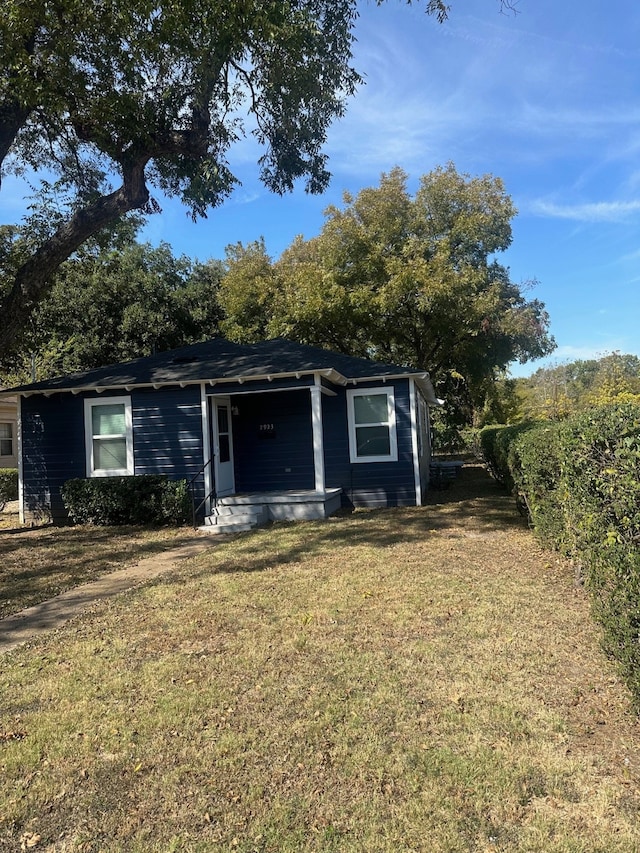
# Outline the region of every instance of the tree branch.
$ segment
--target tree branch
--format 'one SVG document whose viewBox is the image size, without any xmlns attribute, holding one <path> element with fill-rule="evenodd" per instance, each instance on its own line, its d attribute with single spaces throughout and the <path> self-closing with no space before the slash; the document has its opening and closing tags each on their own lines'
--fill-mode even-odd
<svg viewBox="0 0 640 853">
<path fill-rule="evenodd" d="M 29 117 L 31 110 L 21 106 L 16 101 L 8 101 L 0 106 L 0 168 L 4 161 L 19 131 L 23 126 Z M 2 177 L 0 170 L 0 185 Z"/>
<path fill-rule="evenodd" d="M 0 330 L 0 358 L 10 351 L 17 337 L 24 327 L 35 303 L 40 300 L 52 285 L 54 274 L 60 265 L 90 237 L 131 210 L 143 208 L 150 199 L 145 179 L 145 167 L 150 157 L 145 153 L 123 168 L 123 183 L 121 187 L 78 210 L 43 243 L 17 271 L 12 289 L 0 303 L 0 315 L 3 320 Z"/>
</svg>

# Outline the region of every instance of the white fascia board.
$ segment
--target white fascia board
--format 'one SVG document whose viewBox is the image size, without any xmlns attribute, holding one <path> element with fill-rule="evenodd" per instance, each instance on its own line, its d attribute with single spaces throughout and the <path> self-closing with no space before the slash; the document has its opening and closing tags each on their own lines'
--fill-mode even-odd
<svg viewBox="0 0 640 853">
<path fill-rule="evenodd" d="M 431 405 L 435 405 L 440 406 L 444 404 L 444 400 L 437 398 L 428 372 L 422 372 L 420 373 L 409 373 L 389 374 L 378 376 L 364 377 L 348 379 L 349 382 L 355 385 L 366 382 L 387 382 L 391 380 L 406 379 L 410 379 L 414 381 L 422 392 L 427 402 Z"/>
<path fill-rule="evenodd" d="M 386 382 L 399 379 L 414 379 L 422 391 L 428 403 L 432 405 L 442 405 L 444 401 L 437 398 L 428 373 L 403 373 L 357 377 L 347 377 L 333 368 L 324 368 L 319 370 L 309 370 L 234 376 L 229 377 L 201 378 L 190 380 L 179 379 L 167 380 L 155 380 L 150 382 L 140 383 L 103 384 L 53 388 L 29 391 L 11 392 L 26 397 L 40 394 L 48 396 L 60 393 L 71 393 L 75 395 L 88 392 L 102 393 L 112 391 L 151 389 L 158 390 L 163 387 L 176 386 L 183 388 L 189 386 L 200 386 L 203 382 L 212 385 L 218 385 L 258 381 L 297 378 L 310 375 L 325 378 L 333 384 L 342 386 L 373 382 Z M 7 392 L 0 391 L 0 396 L 10 396 Z"/>
</svg>

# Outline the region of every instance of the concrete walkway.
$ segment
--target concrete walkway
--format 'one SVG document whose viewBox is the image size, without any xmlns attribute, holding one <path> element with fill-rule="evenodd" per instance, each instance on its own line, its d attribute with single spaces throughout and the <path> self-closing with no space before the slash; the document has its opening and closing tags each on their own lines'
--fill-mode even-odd
<svg viewBox="0 0 640 853">
<path fill-rule="evenodd" d="M 178 547 L 170 549 L 165 552 L 141 559 L 137 564 L 107 574 L 93 581 L 78 586 L 45 601 L 0 620 L 0 653 L 6 652 L 46 632 L 60 627 L 95 603 L 140 585 L 171 570 L 177 562 L 194 556 L 211 547 L 213 542 L 207 537 L 200 536 Z"/>
</svg>

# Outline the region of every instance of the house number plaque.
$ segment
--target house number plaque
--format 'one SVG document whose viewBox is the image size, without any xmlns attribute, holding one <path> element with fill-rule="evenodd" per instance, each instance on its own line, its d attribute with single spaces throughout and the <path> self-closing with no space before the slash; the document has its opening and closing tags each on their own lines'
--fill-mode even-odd
<svg viewBox="0 0 640 853">
<path fill-rule="evenodd" d="M 259 425 L 258 432 L 258 437 L 264 439 L 271 438 L 275 438 L 276 433 L 274 423 L 263 423 Z"/>
</svg>

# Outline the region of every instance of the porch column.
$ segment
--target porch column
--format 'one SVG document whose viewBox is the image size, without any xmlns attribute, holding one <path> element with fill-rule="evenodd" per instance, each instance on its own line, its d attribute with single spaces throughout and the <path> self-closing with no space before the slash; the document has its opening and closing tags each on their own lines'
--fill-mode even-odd
<svg viewBox="0 0 640 853">
<path fill-rule="evenodd" d="M 16 432 L 18 463 L 18 489 L 19 511 L 19 519 L 21 524 L 25 524 L 26 515 L 25 510 L 24 479 L 23 454 L 23 440 L 22 417 L 22 395 L 18 393 L 17 400 L 17 409 Z"/>
<path fill-rule="evenodd" d="M 315 492 L 325 492 L 325 478 L 322 419 L 322 401 L 321 380 L 317 373 L 314 377 L 314 386 L 310 387 L 311 399 L 312 427 L 315 480 Z"/>
<path fill-rule="evenodd" d="M 211 459 L 210 425 L 209 406 L 205 382 L 201 383 L 201 409 L 203 440 L 203 465 Z M 211 501 L 210 496 L 213 490 L 213 475 L 212 464 L 208 464 L 204 470 L 204 487 L 206 499 L 205 506 L 205 512 L 208 516 L 211 512 Z"/>
<path fill-rule="evenodd" d="M 418 431 L 420 427 L 417 403 L 415 379 L 409 378 L 410 398 L 410 416 L 411 430 L 412 452 L 416 506 L 422 506 L 422 488 L 421 483 L 420 460 L 418 450 Z"/>
</svg>

